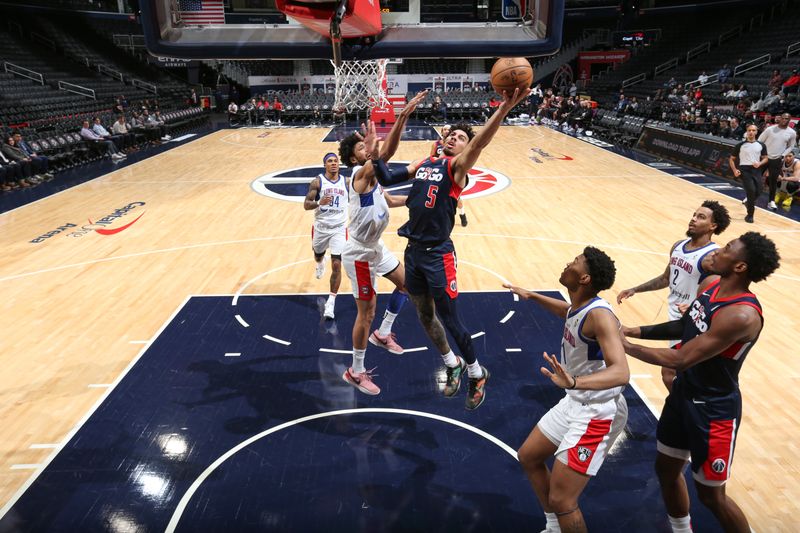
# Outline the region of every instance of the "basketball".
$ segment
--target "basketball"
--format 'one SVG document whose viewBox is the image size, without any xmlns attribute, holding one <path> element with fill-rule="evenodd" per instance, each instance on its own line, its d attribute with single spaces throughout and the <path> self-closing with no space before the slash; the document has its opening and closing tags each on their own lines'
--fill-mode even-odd
<svg viewBox="0 0 800 533">
<path fill-rule="evenodd" d="M 530 87 L 533 81 L 533 69 L 527 59 L 523 57 L 516 58 L 501 58 L 496 61 L 491 70 L 490 80 L 495 91 L 502 96 L 504 90 L 511 96 L 517 87 L 522 91 Z"/>
</svg>

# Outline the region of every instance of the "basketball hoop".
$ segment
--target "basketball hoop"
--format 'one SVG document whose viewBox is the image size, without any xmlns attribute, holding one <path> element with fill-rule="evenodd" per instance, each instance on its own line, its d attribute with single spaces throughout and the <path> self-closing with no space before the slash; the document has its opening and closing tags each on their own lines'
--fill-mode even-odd
<svg viewBox="0 0 800 533">
<path fill-rule="evenodd" d="M 343 108 L 349 112 L 377 107 L 383 108 L 389 105 L 386 95 L 385 82 L 385 74 L 387 59 L 377 59 L 375 60 L 344 60 L 337 66 L 336 62 L 330 61 L 334 67 L 336 80 L 334 109 Z"/>
</svg>

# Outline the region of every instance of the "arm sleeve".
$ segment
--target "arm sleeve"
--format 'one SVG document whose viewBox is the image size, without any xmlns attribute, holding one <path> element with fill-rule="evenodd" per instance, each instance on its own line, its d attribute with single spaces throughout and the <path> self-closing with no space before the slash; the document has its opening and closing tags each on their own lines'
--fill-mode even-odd
<svg viewBox="0 0 800 533">
<path fill-rule="evenodd" d="M 680 319 L 664 323 L 648 326 L 640 326 L 640 339 L 657 340 L 670 340 L 679 339 L 682 337 L 684 326 L 684 321 L 687 314 L 685 313 Z"/>
<path fill-rule="evenodd" d="M 390 170 L 387 164 L 382 159 L 378 159 L 375 165 L 375 172 L 378 182 L 385 187 L 401 183 L 409 179 L 408 171 L 406 166 L 394 170 Z"/>
</svg>

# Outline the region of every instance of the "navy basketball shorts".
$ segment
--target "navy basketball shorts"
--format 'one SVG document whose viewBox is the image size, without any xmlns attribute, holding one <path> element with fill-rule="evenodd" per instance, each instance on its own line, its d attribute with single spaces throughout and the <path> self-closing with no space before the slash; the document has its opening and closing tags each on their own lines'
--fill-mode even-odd
<svg viewBox="0 0 800 533">
<path fill-rule="evenodd" d="M 433 247 L 411 242 L 406 247 L 404 260 L 405 270 L 405 283 L 407 291 L 413 295 L 422 295 L 429 293 L 436 299 L 445 294 L 451 299 L 455 299 L 458 295 L 457 279 L 457 260 L 453 242 L 449 239 Z"/>
<path fill-rule="evenodd" d="M 685 390 L 680 381 L 675 380 L 671 394 L 667 398 L 657 428 L 657 448 L 659 452 L 670 457 L 687 460 L 691 459 L 691 465 L 695 481 L 703 485 L 712 486 L 721 486 L 729 479 L 737 435 L 741 420 L 741 395 L 738 391 L 724 396 L 704 396 L 692 394 Z"/>
</svg>

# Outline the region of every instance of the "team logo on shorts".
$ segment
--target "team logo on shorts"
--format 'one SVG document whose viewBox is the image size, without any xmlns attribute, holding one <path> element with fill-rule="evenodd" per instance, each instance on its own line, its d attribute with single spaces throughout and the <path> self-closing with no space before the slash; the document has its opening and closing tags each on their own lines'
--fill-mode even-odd
<svg viewBox="0 0 800 533">
<path fill-rule="evenodd" d="M 273 198 L 293 202 L 302 203 L 308 191 L 309 182 L 324 171 L 324 166 L 307 166 L 282 170 L 266 174 L 258 178 L 251 183 L 251 189 L 259 194 Z M 511 183 L 510 179 L 497 171 L 474 167 L 468 173 L 469 183 L 462 193 L 462 198 L 469 199 L 490 195 L 501 191 L 508 187 Z M 389 192 L 396 190 L 401 193 L 408 191 L 411 181 L 388 188 Z M 409 165 L 408 162 L 393 162 L 389 164 L 391 168 Z M 350 168 L 341 168 L 341 175 L 349 179 Z"/>
<path fill-rule="evenodd" d="M 726 468 L 726 461 L 721 458 L 717 458 L 712 462 L 711 467 L 714 472 L 720 474 L 724 472 Z"/>
<path fill-rule="evenodd" d="M 457 283 L 455 279 L 449 282 L 449 287 L 451 292 L 457 292 Z"/>
<path fill-rule="evenodd" d="M 581 446 L 578 447 L 578 451 L 577 453 L 579 461 L 584 462 L 585 462 L 590 458 L 592 454 L 591 450 L 585 447 Z"/>
</svg>

